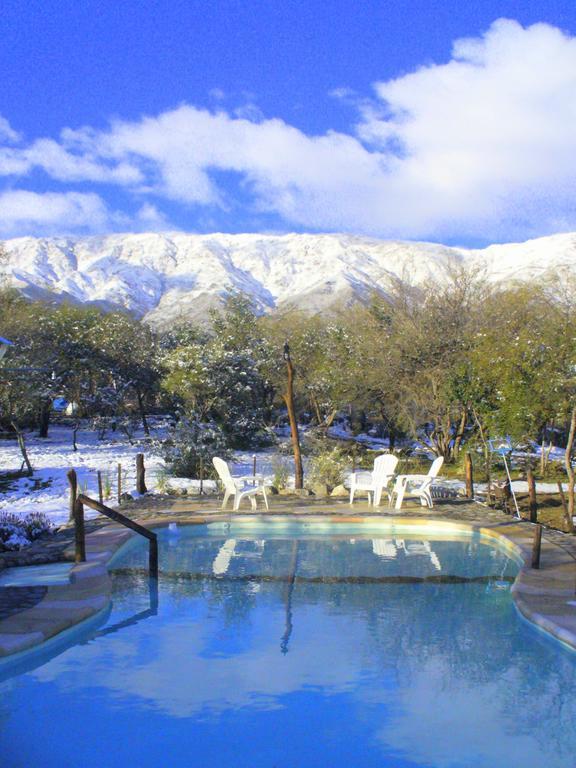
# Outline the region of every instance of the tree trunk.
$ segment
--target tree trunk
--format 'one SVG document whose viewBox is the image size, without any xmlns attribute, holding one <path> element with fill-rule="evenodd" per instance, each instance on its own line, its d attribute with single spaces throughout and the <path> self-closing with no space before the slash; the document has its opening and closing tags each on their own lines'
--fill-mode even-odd
<svg viewBox="0 0 576 768">
<path fill-rule="evenodd" d="M 327 429 L 331 427 L 338 413 L 338 409 L 333 409 L 332 411 L 326 418 L 323 425 L 325 429 Z"/>
<path fill-rule="evenodd" d="M 138 407 L 141 419 L 144 432 L 146 436 L 150 435 L 149 423 L 148 425 L 144 404 L 144 400 L 141 392 L 139 388 L 136 388 L 137 397 L 138 403 Z"/>
<path fill-rule="evenodd" d="M 50 399 L 42 402 L 40 409 L 39 420 L 39 432 L 38 434 L 39 438 L 47 438 L 48 436 L 52 403 Z"/>
<path fill-rule="evenodd" d="M 17 436 L 18 443 L 21 453 L 23 460 L 22 468 L 26 466 L 28 475 L 32 476 L 33 472 L 33 468 L 30 462 L 27 452 L 24 435 L 22 431 L 19 428 L 15 421 L 11 421 L 11 425 L 15 432 Z"/>
<path fill-rule="evenodd" d="M 461 445 L 464 435 L 467 423 L 468 409 L 464 408 L 462 412 L 460 421 L 456 436 L 454 442 L 454 456 L 457 461 L 458 458 Z"/>
<path fill-rule="evenodd" d="M 73 443 L 73 449 L 75 452 L 78 450 L 77 445 L 77 434 L 79 430 L 80 426 L 80 423 L 78 419 L 74 424 L 73 431 L 72 439 Z"/>
<path fill-rule="evenodd" d="M 491 486 L 490 450 L 489 449 L 488 438 L 484 431 L 482 424 L 475 409 L 472 407 L 472 414 L 478 428 L 480 437 L 484 450 L 485 468 L 487 487 L 488 498 L 490 498 Z"/>
<path fill-rule="evenodd" d="M 287 367 L 287 390 L 283 397 L 287 407 L 291 432 L 295 466 L 295 489 L 303 489 L 303 470 L 300 445 L 298 426 L 295 412 L 293 388 L 294 370 L 289 354 L 285 351 L 285 356 Z"/>
<path fill-rule="evenodd" d="M 576 435 L 576 406 L 573 406 L 570 421 L 569 433 L 565 453 L 565 466 L 568 477 L 568 513 L 565 520 L 566 526 L 569 532 L 573 532 L 574 528 L 573 523 L 573 519 L 575 504 L 575 473 L 572 464 L 572 452 Z"/>
<path fill-rule="evenodd" d="M 474 489 L 473 466 L 472 457 L 469 451 L 465 455 L 465 471 L 466 493 L 467 498 L 474 499 Z"/>
<path fill-rule="evenodd" d="M 310 393 L 310 402 L 314 411 L 316 420 L 318 426 L 323 426 L 323 420 L 318 401 L 314 393 Z"/>
</svg>

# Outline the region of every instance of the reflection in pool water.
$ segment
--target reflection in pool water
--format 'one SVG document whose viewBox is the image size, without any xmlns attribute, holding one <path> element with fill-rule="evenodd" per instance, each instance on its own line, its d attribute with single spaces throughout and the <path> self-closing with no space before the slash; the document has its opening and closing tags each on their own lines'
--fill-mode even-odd
<svg viewBox="0 0 576 768">
<path fill-rule="evenodd" d="M 270 535 L 271 528 L 214 527 L 162 533 L 158 603 L 146 577 L 146 547 L 129 549 L 114 564 L 114 607 L 104 626 L 88 632 L 61 654 L 0 683 L 0 749 L 2 768 L 69 766 L 203 766 L 306 768 L 310 766 L 432 766 L 440 768 L 560 768 L 573 765 L 576 744 L 575 663 L 573 656 L 517 618 L 508 589 L 518 566 L 503 553 L 478 541 L 430 541 L 397 535 L 395 539 L 339 524 L 332 536 L 294 525 L 290 531 Z"/>
</svg>

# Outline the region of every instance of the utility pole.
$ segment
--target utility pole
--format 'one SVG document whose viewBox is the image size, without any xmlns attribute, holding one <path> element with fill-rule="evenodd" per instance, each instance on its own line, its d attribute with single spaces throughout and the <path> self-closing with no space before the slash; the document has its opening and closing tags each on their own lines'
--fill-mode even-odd
<svg viewBox="0 0 576 768">
<path fill-rule="evenodd" d="M 293 384 L 294 378 L 294 367 L 291 360 L 289 345 L 287 341 L 284 345 L 283 355 L 287 368 L 287 387 L 286 392 L 283 397 L 287 407 L 291 433 L 295 465 L 295 489 L 303 489 L 303 471 L 298 426 L 295 412 Z"/>
</svg>

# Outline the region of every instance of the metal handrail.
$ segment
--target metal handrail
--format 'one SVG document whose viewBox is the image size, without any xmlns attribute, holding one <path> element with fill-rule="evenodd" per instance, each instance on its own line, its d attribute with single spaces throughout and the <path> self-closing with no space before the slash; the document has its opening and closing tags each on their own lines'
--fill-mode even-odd
<svg viewBox="0 0 576 768">
<path fill-rule="evenodd" d="M 74 514 L 76 534 L 76 562 L 82 562 L 86 560 L 85 547 L 84 520 L 84 505 L 88 506 L 115 521 L 143 536 L 149 540 L 149 573 L 152 578 L 158 579 L 158 543 L 156 534 L 117 511 L 83 494 L 79 494 L 75 500 L 74 509 Z"/>
</svg>

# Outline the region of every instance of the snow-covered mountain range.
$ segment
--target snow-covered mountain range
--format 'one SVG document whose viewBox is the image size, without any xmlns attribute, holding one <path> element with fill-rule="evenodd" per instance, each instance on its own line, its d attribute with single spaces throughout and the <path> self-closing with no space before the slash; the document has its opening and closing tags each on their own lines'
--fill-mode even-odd
<svg viewBox="0 0 576 768">
<path fill-rule="evenodd" d="M 513 279 L 532 280 L 551 270 L 576 269 L 576 234 L 561 234 L 517 244 L 494 245 L 482 250 L 469 250 L 428 243 L 377 240 L 347 235 L 328 234 L 324 235 L 292 234 L 283 235 L 227 234 L 195 235 L 180 233 L 146 233 L 77 238 L 19 238 L 6 241 L 7 262 L 2 268 L 22 293 L 29 297 L 94 303 L 110 309 L 126 309 L 156 325 L 165 326 L 180 318 L 197 319 L 205 317 L 207 308 L 218 303 L 231 291 L 241 291 L 251 296 L 260 311 L 291 305 L 317 312 L 334 304 L 367 297 L 374 291 L 385 293 L 394 277 L 422 284 L 430 276 L 440 276 L 452 261 L 482 266 L 491 280 Z"/>
</svg>

